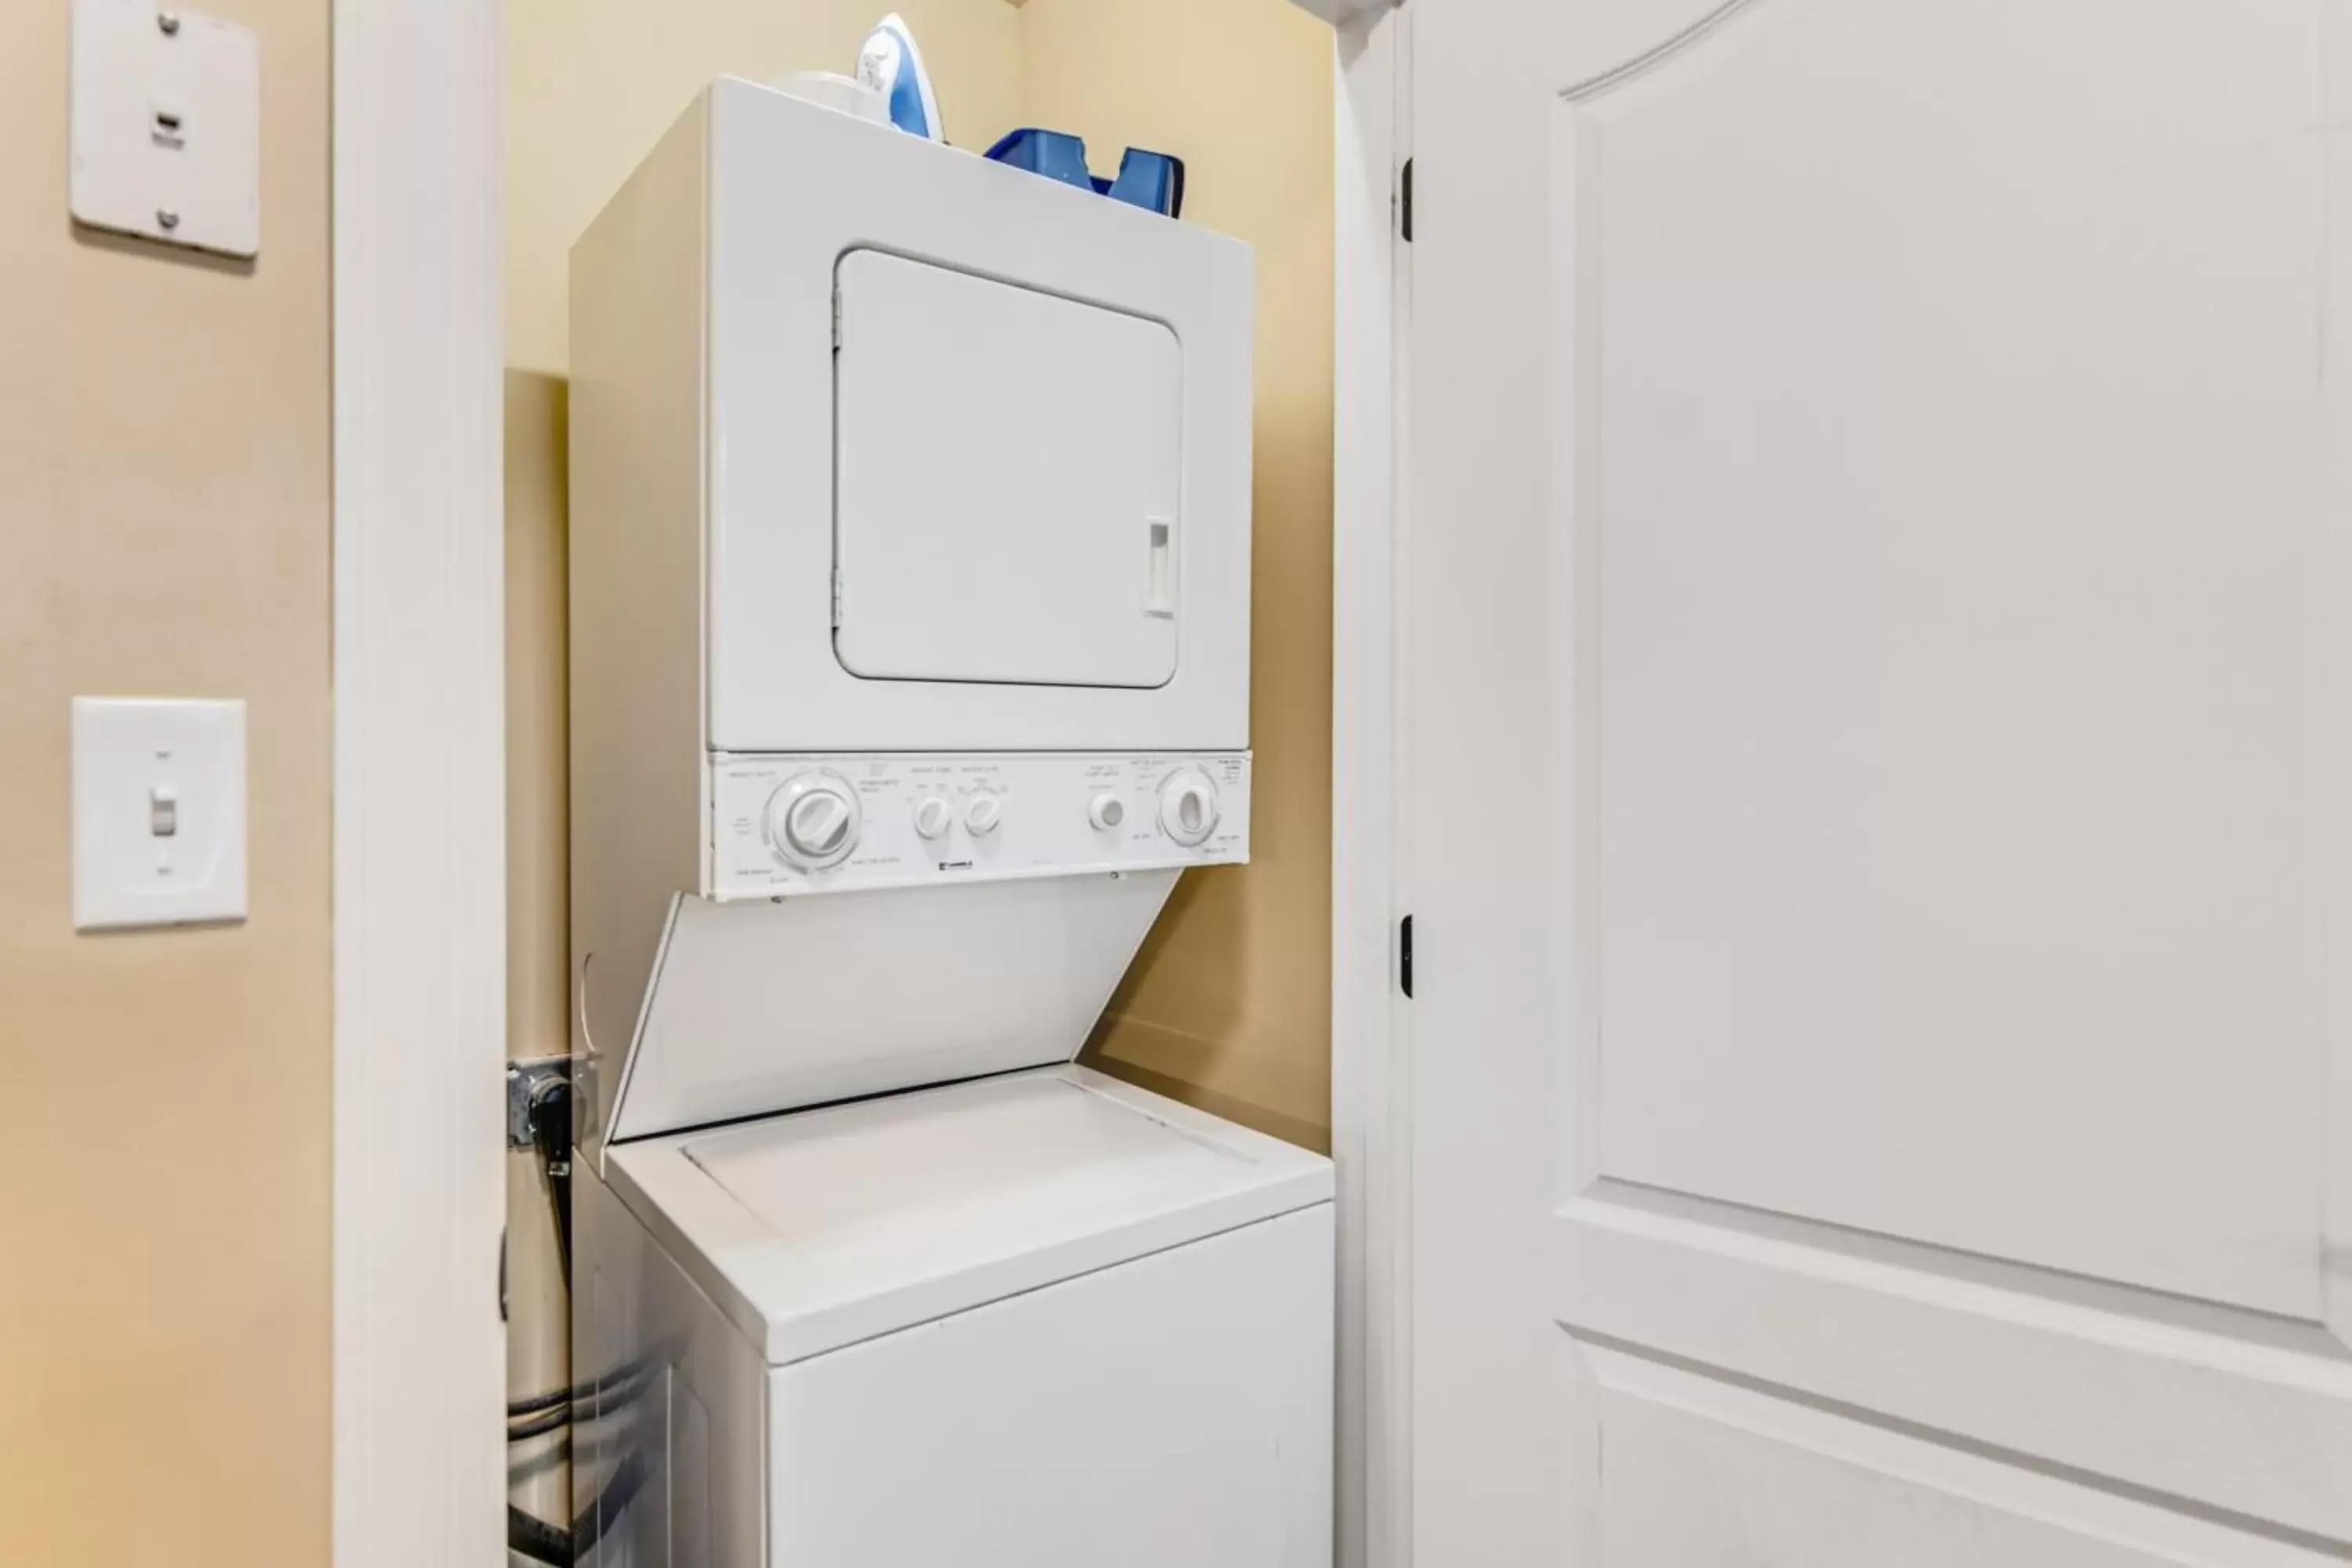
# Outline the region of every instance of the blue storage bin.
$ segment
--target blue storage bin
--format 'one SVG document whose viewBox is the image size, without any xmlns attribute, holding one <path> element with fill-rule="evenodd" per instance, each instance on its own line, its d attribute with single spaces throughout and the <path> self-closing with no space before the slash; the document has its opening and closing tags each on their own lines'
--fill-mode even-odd
<svg viewBox="0 0 2352 1568">
<path fill-rule="evenodd" d="M 1181 160 L 1171 155 L 1131 147 L 1124 153 L 1119 174 L 1106 193 L 1114 198 L 1172 217 L 1180 216 L 1184 189 L 1184 165 Z"/>
<path fill-rule="evenodd" d="M 1133 148 L 1126 149 L 1118 178 L 1106 180 L 1092 174 L 1082 137 L 1069 133 L 1032 127 L 1014 130 L 999 140 L 985 154 L 990 159 L 1171 217 L 1181 216 L 1184 185 L 1183 161 L 1169 154 Z"/>
</svg>

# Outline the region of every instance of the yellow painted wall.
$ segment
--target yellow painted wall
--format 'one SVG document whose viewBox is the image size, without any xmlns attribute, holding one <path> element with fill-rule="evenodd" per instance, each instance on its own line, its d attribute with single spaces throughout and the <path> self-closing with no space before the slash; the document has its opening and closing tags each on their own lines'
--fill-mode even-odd
<svg viewBox="0 0 2352 1568">
<path fill-rule="evenodd" d="M 1321 1150 L 1329 1141 L 1330 621 L 1332 408 L 1332 35 L 1287 0 L 1029 0 L 1023 11 L 1024 110 L 1029 121 L 1084 134 L 1099 173 L 1113 172 L 1119 149 L 1135 144 L 1181 155 L 1188 168 L 1187 219 L 1251 242 L 1257 259 L 1253 678 L 1253 862 L 1245 868 L 1188 873 L 1097 1031 L 1088 1059 L 1149 1087 Z"/>
<path fill-rule="evenodd" d="M 0 8 L 0 1563 L 30 1568 L 325 1563 L 328 1559 L 331 1184 L 329 0 L 208 0 L 205 10 L 255 26 L 262 38 L 264 254 L 247 268 L 77 233 L 67 217 L 68 16 L 67 0 L 13 0 Z M 81 937 L 70 928 L 68 702 L 75 694 L 242 697 L 249 701 L 250 920 L 236 928 Z"/>
</svg>

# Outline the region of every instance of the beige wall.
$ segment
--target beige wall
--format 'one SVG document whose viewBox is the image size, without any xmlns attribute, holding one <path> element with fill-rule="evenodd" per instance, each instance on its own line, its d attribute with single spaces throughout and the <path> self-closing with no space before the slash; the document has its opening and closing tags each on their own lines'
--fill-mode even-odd
<svg viewBox="0 0 2352 1568">
<path fill-rule="evenodd" d="M 1322 1150 L 1329 1139 L 1329 963 L 1332 197 L 1331 31 L 1285 0 L 1029 0 L 1023 11 L 1024 110 L 1029 121 L 1083 133 L 1097 168 L 1108 173 L 1127 144 L 1174 153 L 1188 163 L 1187 219 L 1252 242 L 1257 261 L 1253 707 L 1253 862 L 1245 868 L 1188 874 L 1097 1031 L 1089 1060 L 1157 1089 Z"/>
<path fill-rule="evenodd" d="M 510 1058 L 557 1056 L 568 1051 L 568 866 L 566 592 L 567 384 L 563 378 L 509 369 L 505 380 L 508 874 L 508 1022 Z M 511 1396 L 533 1394 L 569 1384 L 568 1304 L 546 1179 L 533 1152 L 510 1153 L 508 1163 L 509 1388 Z M 553 1434 L 509 1450 L 514 1499 L 544 1521 L 571 1517 L 565 1437 Z"/>
<path fill-rule="evenodd" d="M 209 0 L 205 9 L 257 27 L 264 61 L 264 255 L 246 269 L 74 233 L 67 218 L 67 0 L 13 0 L 0 8 L 0 1563 L 53 1568 L 125 1563 L 323 1565 L 328 1555 L 330 1289 L 329 510 L 328 0 Z M 76 693 L 241 697 L 249 700 L 250 920 L 227 929 L 78 938 L 70 927 L 68 703 Z"/>
</svg>

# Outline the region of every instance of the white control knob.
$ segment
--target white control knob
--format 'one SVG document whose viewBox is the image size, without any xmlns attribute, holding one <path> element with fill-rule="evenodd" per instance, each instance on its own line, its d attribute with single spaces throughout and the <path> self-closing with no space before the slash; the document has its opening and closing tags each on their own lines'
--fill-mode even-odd
<svg viewBox="0 0 2352 1568">
<path fill-rule="evenodd" d="M 787 862 L 808 871 L 827 868 L 847 859 L 857 845 L 862 816 L 854 787 L 834 773 L 806 774 L 790 781 L 772 796 L 769 807 L 769 829 L 772 844 Z"/>
<path fill-rule="evenodd" d="M 1114 830 L 1121 826 L 1125 819 L 1126 810 L 1124 802 L 1116 795 L 1105 794 L 1095 797 L 1090 805 L 1088 814 L 1090 822 L 1096 829 L 1105 831 Z"/>
<path fill-rule="evenodd" d="M 919 837 L 927 840 L 937 840 L 948 831 L 952 820 L 951 808 L 948 801 L 936 797 L 924 799 L 917 807 L 914 817 L 915 827 Z"/>
<path fill-rule="evenodd" d="M 816 863 L 835 858 L 849 845 L 854 816 L 848 802 L 832 790 L 813 790 L 797 800 L 786 816 L 786 840 L 794 854 Z"/>
<path fill-rule="evenodd" d="M 1003 807 L 998 797 L 991 795 L 978 795 L 971 799 L 966 807 L 965 823 L 968 831 L 975 837 L 984 837 L 994 832 L 1000 825 Z"/>
<path fill-rule="evenodd" d="M 1220 815 L 1216 786 L 1206 775 L 1197 771 L 1189 770 L 1175 774 L 1162 787 L 1160 804 L 1161 826 L 1171 838 L 1186 847 L 1197 847 L 1209 837 L 1217 826 Z"/>
</svg>

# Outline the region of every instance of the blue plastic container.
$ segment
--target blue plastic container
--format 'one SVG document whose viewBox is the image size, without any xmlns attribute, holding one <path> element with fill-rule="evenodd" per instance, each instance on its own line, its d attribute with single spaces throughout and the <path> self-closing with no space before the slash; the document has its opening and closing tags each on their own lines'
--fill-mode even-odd
<svg viewBox="0 0 2352 1568">
<path fill-rule="evenodd" d="M 1181 161 L 1171 155 L 1130 147 L 1123 155 L 1120 172 L 1105 195 L 1173 218 L 1181 215 L 1184 189 L 1184 166 Z"/>
<path fill-rule="evenodd" d="M 1083 139 L 1074 134 L 1038 128 L 1023 128 L 1008 133 L 986 152 L 987 158 L 1173 218 L 1181 216 L 1184 187 L 1184 167 L 1181 158 L 1137 148 L 1126 149 L 1118 178 L 1108 180 L 1092 175 Z"/>
</svg>

